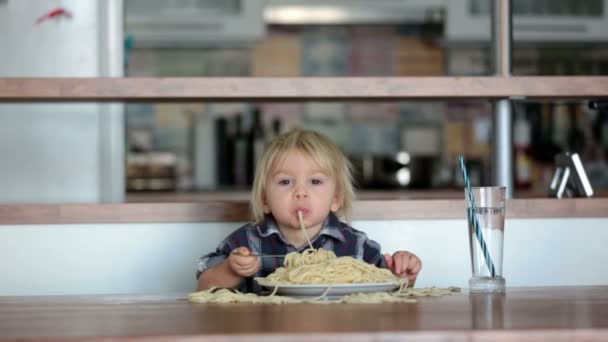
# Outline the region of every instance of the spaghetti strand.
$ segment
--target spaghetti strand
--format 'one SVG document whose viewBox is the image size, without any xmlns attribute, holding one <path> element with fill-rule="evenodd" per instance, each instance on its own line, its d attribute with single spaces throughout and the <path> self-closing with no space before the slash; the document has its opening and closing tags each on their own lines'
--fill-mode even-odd
<svg viewBox="0 0 608 342">
<path fill-rule="evenodd" d="M 310 249 L 314 249 L 310 238 L 308 234 L 305 226 L 303 220 L 303 215 L 301 210 L 298 210 L 297 215 L 298 213 L 298 218 L 301 229 L 308 243 Z"/>
</svg>

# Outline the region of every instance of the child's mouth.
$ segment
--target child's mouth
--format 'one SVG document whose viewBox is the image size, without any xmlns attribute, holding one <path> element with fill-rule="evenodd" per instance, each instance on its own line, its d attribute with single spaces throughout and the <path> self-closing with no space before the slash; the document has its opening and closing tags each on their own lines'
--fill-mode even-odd
<svg viewBox="0 0 608 342">
<path fill-rule="evenodd" d="M 296 216 L 300 217 L 299 216 L 300 211 L 303 217 L 307 215 L 309 212 L 309 210 L 305 208 L 297 208 L 295 212 Z"/>
</svg>

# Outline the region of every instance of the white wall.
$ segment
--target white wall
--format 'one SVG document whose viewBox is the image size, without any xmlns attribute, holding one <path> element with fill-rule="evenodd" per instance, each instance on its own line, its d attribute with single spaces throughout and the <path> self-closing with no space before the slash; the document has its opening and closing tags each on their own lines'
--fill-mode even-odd
<svg viewBox="0 0 608 342">
<path fill-rule="evenodd" d="M 90 104 L 18 104 L 0 103 L 0 203 L 53 203 L 119 201 L 124 197 L 124 176 L 123 163 L 124 138 L 121 106 Z M 59 2 L 50 0 L 21 0 L 7 2 L 0 6 L 0 77 L 90 77 L 122 75 L 122 51 L 121 0 L 98 0 L 94 1 L 68 0 Z M 35 23 L 38 17 L 57 7 L 59 3 L 72 13 L 72 18 Z"/>
<path fill-rule="evenodd" d="M 229 223 L 196 223 L 192 224 L 125 224 L 0 226 L 0 295 L 79 294 L 145 293 L 189 292 L 196 286 L 195 273 L 197 257 L 214 249 L 220 240 L 240 225 Z M 605 247 L 608 240 L 608 218 L 588 218 L 584 219 L 542 219 L 510 220 L 506 222 L 505 239 L 504 274 L 508 286 L 608 285 L 608 273 L 603 265 L 608 264 L 608 251 Z M 352 224 L 382 244 L 385 251 L 391 252 L 397 249 L 407 249 L 419 254 L 424 265 L 416 286 L 454 286 L 467 287 L 470 271 L 466 220 L 411 221 L 359 221 Z"/>
</svg>

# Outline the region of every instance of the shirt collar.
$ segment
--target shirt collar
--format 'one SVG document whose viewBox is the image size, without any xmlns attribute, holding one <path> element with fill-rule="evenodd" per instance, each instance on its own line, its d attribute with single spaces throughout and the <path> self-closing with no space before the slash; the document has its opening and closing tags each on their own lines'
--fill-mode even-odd
<svg viewBox="0 0 608 342">
<path fill-rule="evenodd" d="M 268 237 L 273 234 L 280 234 L 278 227 L 274 218 L 272 215 L 265 215 L 264 219 L 261 223 L 257 225 L 257 229 L 260 236 L 263 237 Z"/>
<path fill-rule="evenodd" d="M 319 236 L 324 235 L 328 236 L 343 242 L 345 241 L 345 237 L 340 229 L 340 222 L 337 216 L 332 212 L 330 212 L 324 223 L 322 228 L 319 233 Z M 262 223 L 258 224 L 257 227 L 258 232 L 261 237 L 268 237 L 274 234 L 281 236 L 281 234 L 275 219 L 272 215 L 266 215 Z"/>
</svg>

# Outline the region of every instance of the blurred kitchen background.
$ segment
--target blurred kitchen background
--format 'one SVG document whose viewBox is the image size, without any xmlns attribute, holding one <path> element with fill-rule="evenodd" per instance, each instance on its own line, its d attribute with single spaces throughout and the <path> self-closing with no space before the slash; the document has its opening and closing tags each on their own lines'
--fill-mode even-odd
<svg viewBox="0 0 608 342">
<path fill-rule="evenodd" d="M 126 77 L 160 77 L 191 76 L 216 77 L 397 76 L 492 75 L 489 17 L 492 4 L 491 0 L 445 1 L 402 1 L 386 0 L 364 1 L 170 1 L 126 0 Z M 130 192 L 163 190 L 175 191 L 248 189 L 259 148 L 276 134 L 297 126 L 321 131 L 338 143 L 349 156 L 355 167 L 358 186 L 362 189 L 401 189 L 434 190 L 460 188 L 462 182 L 456 162 L 457 155 L 464 154 L 468 159 L 474 184 L 491 184 L 492 107 L 487 101 L 462 102 L 363 102 L 128 104 L 126 108 L 128 153 L 127 158 L 127 188 Z M 608 75 L 608 21 L 605 0 L 522 0 L 513 2 L 515 18 L 513 68 L 513 75 Z M 608 170 L 605 163 L 608 140 L 608 114 L 588 109 L 587 102 L 516 102 L 514 109 L 515 181 L 519 196 L 545 196 L 554 170 L 553 157 L 558 152 L 571 151 L 580 153 L 596 190 L 608 186 Z M 228 24 L 207 27 L 198 16 L 221 18 Z M 218 32 L 203 36 L 193 28 Z"/>
<path fill-rule="evenodd" d="M 120 51 L 98 47 L 109 39 L 97 31 L 101 43 L 96 45 L 97 71 L 74 73 L 73 64 L 51 73 L 52 65 L 41 71 L 24 70 L 17 75 L 14 66 L 21 61 L 0 62 L 0 76 L 116 76 L 103 70 L 104 59 L 119 60 L 124 77 L 297 77 L 324 76 L 493 76 L 491 29 L 492 0 L 138 0 L 108 1 L 123 6 L 117 10 L 100 0 L 87 9 L 100 32 L 116 32 L 105 28 L 98 12 L 115 10 L 120 14 Z M 463 153 L 467 159 L 473 185 L 491 185 L 493 108 L 488 100 L 464 101 L 320 102 L 216 103 L 128 103 L 118 109 L 124 111 L 123 136 L 112 141 L 120 141 L 124 148 L 104 147 L 103 132 L 93 135 L 100 153 L 92 162 L 100 180 L 97 193 L 68 201 L 101 201 L 121 199 L 121 194 L 104 195 L 104 184 L 118 177 L 128 200 L 186 198 L 208 194 L 217 200 L 225 193 L 246 198 L 257 156 L 272 137 L 295 126 L 322 131 L 340 145 L 355 167 L 357 185 L 364 195 L 381 196 L 388 193 L 438 196 L 461 196 L 462 181 L 455 157 Z M 515 197 L 546 197 L 555 167 L 553 159 L 558 152 L 579 152 L 597 197 L 608 194 L 608 112 L 589 109 L 589 100 L 535 102 L 515 99 L 513 123 Z M 608 75 L 608 0 L 513 0 L 514 26 L 513 75 Z M 35 8 L 62 6 L 71 11 L 72 17 L 48 23 L 47 30 L 61 30 L 61 26 L 83 19 L 81 1 L 39 1 Z M 25 12 L 27 0 L 20 1 L 0 0 L 0 42 L 17 40 L 2 27 L 3 6 Z M 101 165 L 106 155 L 123 155 L 124 166 L 105 170 Z M 26 40 L 18 44 L 38 52 L 59 49 L 48 41 L 41 46 Z M 22 134 L 14 130 L 24 124 L 14 122 L 0 131 L 12 132 L 11 147 Z M 70 154 L 63 154 L 59 162 L 74 175 L 84 169 L 70 167 Z M 9 120 L 8 105 L 0 104 L 0 119 Z M 75 39 L 71 44 L 58 45 L 66 52 L 83 42 Z M 19 158 L 12 175 L 19 177 L 24 163 Z M 22 197 L 5 197 L 4 201 L 28 201 Z M 63 59 L 55 57 L 46 63 L 57 66 Z M 78 114 L 69 114 L 65 121 L 79 118 Z M 48 196 L 39 201 L 54 201 L 57 197 Z M 27 31 L 34 30 L 28 21 Z M 3 155 L 12 153 L 5 147 Z"/>
</svg>

